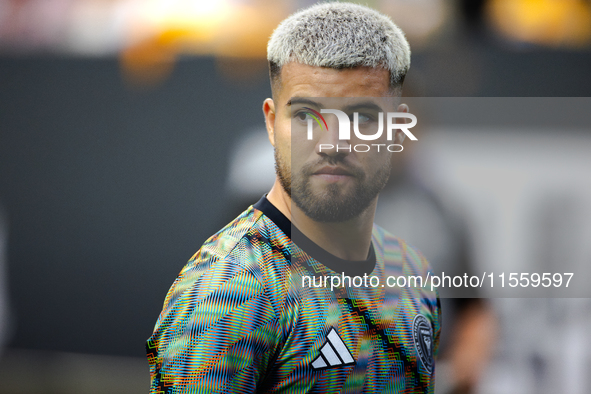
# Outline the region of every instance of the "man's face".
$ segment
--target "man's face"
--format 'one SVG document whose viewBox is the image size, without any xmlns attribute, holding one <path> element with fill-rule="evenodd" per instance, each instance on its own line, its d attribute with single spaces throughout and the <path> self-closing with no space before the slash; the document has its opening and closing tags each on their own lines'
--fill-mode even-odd
<svg viewBox="0 0 591 394">
<path fill-rule="evenodd" d="M 308 139 L 306 130 L 308 117 L 306 107 L 319 112 L 323 109 L 340 109 L 349 114 L 354 112 L 375 114 L 373 122 L 360 114 L 359 128 L 373 129 L 367 134 L 375 133 L 378 127 L 377 110 L 357 107 L 361 103 L 377 103 L 383 112 L 394 111 L 392 99 L 389 104 L 380 98 L 391 96 L 388 71 L 384 69 L 363 67 L 339 70 L 304 65 L 297 63 L 288 63 L 282 68 L 281 77 L 275 92 L 275 115 L 272 139 L 275 149 L 276 170 L 283 188 L 297 206 L 311 219 L 322 222 L 339 222 L 351 219 L 365 211 L 376 198 L 388 179 L 390 170 L 390 155 L 383 147 L 381 151 L 357 152 L 343 148 L 360 143 L 384 143 L 388 141 L 363 141 L 354 137 L 350 140 L 342 141 L 338 139 L 338 118 L 333 114 L 324 114 L 328 128 L 315 127 L 312 139 Z M 335 148 L 327 149 L 331 144 Z"/>
</svg>

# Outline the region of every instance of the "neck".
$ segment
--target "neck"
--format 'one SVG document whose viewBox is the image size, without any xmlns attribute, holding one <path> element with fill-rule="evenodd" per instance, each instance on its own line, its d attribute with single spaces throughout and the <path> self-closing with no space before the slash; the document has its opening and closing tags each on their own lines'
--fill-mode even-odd
<svg viewBox="0 0 591 394">
<path fill-rule="evenodd" d="M 371 244 L 371 235 L 377 199 L 377 197 L 362 214 L 352 219 L 341 222 L 319 222 L 310 218 L 294 204 L 277 179 L 266 198 L 296 226 L 308 238 L 328 252 L 342 259 L 359 261 L 367 259 Z"/>
</svg>

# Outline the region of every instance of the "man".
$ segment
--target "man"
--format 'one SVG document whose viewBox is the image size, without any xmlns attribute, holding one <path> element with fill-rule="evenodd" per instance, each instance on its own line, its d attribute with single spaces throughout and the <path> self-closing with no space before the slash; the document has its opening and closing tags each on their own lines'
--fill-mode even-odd
<svg viewBox="0 0 591 394">
<path fill-rule="evenodd" d="M 440 331 L 438 298 L 428 287 L 385 285 L 387 277 L 427 277 L 429 267 L 421 255 L 403 242 L 373 224 L 378 193 L 388 180 L 390 155 L 388 151 L 360 153 L 353 149 L 367 131 L 387 109 L 407 112 L 405 104 L 395 107 L 410 60 L 410 50 L 402 32 L 386 17 L 366 7 L 343 3 L 326 3 L 298 12 L 282 22 L 269 40 L 268 51 L 273 99 L 266 99 L 263 106 L 269 138 L 275 150 L 276 180 L 270 192 L 206 242 L 180 273 L 169 292 L 154 332 L 147 344 L 153 393 L 217 392 L 224 393 L 331 393 L 434 392 L 434 361 Z M 354 138 L 340 139 L 338 117 L 322 111 L 332 108 L 354 116 Z M 400 147 L 405 134 L 397 128 L 389 143 Z"/>
</svg>

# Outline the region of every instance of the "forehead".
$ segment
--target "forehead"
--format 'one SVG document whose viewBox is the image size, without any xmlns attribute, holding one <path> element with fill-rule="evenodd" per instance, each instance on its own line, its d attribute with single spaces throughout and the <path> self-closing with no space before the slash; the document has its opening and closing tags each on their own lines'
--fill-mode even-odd
<svg viewBox="0 0 591 394">
<path fill-rule="evenodd" d="M 383 68 L 375 68 L 362 66 L 351 68 L 337 69 L 305 65 L 300 63 L 292 62 L 284 65 L 281 70 L 280 87 L 280 95 L 284 101 L 292 97 L 384 97 L 393 95 L 390 89 L 390 72 Z"/>
</svg>

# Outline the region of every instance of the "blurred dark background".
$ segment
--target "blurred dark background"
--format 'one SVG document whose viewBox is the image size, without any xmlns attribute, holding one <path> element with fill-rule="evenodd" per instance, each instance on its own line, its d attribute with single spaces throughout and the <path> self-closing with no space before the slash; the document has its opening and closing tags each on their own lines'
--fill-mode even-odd
<svg viewBox="0 0 591 394">
<path fill-rule="evenodd" d="M 229 151 L 243 130 L 263 123 L 261 104 L 271 91 L 263 76 L 254 84 L 230 83 L 219 75 L 213 58 L 182 59 L 165 82 L 153 88 L 130 88 L 122 81 L 117 59 L 85 59 L 48 56 L 0 57 L 0 196 L 8 214 L 9 232 L 9 285 L 15 325 L 11 346 L 29 348 L 140 356 L 144 351 L 137 339 L 149 336 L 166 291 L 177 273 L 205 239 L 216 231 L 228 197 L 224 191 Z M 463 96 L 465 73 L 473 62 L 479 62 L 477 96 L 586 96 L 591 92 L 591 55 L 540 51 L 517 56 L 494 48 L 466 48 L 453 52 L 415 56 L 408 83 L 420 76 L 425 96 Z M 464 65 L 453 64 L 459 57 Z"/>
<path fill-rule="evenodd" d="M 262 102 L 270 93 L 265 61 L 258 47 L 252 49 L 253 56 L 228 57 L 229 45 L 218 53 L 197 40 L 193 45 L 170 44 L 161 34 L 105 48 L 72 41 L 71 37 L 81 36 L 78 30 L 68 30 L 69 40 L 48 39 L 14 18 L 33 12 L 36 2 L 4 2 L 0 8 L 0 205 L 4 212 L 7 237 L 6 280 L 9 310 L 2 318 L 5 324 L 5 355 L 26 370 L 25 353 L 51 358 L 53 354 L 69 353 L 123 357 L 127 360 L 144 358 L 144 342 L 150 335 L 168 289 L 180 269 L 207 237 L 218 229 L 228 215 L 226 179 L 230 149 L 246 129 L 263 125 Z M 530 40 L 498 33 L 493 22 L 486 22 L 485 1 L 459 1 L 450 6 L 433 0 L 431 6 L 443 10 L 435 27 L 423 35 L 408 32 L 414 52 L 407 82 L 407 93 L 418 96 L 483 97 L 591 96 L 591 53 L 588 40 L 552 42 Z M 272 25 L 306 2 L 288 2 L 277 10 Z M 65 7 L 66 2 L 53 2 L 54 7 Z M 143 378 L 148 382 L 147 362 Z M 254 7 L 267 3 L 252 1 Z"/>
<path fill-rule="evenodd" d="M 224 176 L 227 165 L 227 145 L 244 127 L 261 121 L 261 100 L 268 94 L 266 83 L 242 89 L 215 77 L 216 71 L 211 59 L 193 59 L 180 62 L 168 80 L 157 88 L 146 90 L 127 89 L 122 82 L 116 59 L 39 58 L 0 58 L 0 129 L 3 135 L 0 150 L 0 193 L 9 221 L 9 285 L 15 325 L 11 346 L 40 349 L 141 356 L 144 352 L 141 338 L 149 336 L 168 288 L 186 261 L 215 229 L 216 219 L 224 207 Z"/>
</svg>

